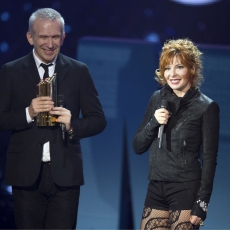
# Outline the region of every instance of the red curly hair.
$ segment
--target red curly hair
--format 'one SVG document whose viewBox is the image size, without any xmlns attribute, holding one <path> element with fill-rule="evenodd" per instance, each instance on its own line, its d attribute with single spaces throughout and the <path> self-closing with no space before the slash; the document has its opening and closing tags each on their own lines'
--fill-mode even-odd
<svg viewBox="0 0 230 230">
<path fill-rule="evenodd" d="M 202 65 L 201 56 L 202 54 L 197 47 L 193 43 L 193 42 L 188 39 L 178 39 L 176 40 L 169 40 L 165 42 L 163 47 L 162 50 L 159 61 L 159 67 L 160 68 L 155 71 L 156 75 L 156 80 L 163 86 L 168 83 L 167 82 L 164 76 L 165 67 L 172 62 L 174 56 L 177 56 L 180 60 L 182 64 L 188 68 L 191 82 L 191 86 L 199 87 L 203 80 L 203 77 L 201 73 L 203 67 Z"/>
</svg>

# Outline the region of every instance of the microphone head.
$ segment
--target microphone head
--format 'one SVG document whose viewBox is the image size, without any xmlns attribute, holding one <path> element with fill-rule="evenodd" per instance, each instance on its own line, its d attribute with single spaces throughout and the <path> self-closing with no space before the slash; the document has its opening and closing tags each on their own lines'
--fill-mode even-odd
<svg viewBox="0 0 230 230">
<path fill-rule="evenodd" d="M 57 106 L 60 107 L 65 107 L 65 100 L 64 95 L 58 95 L 57 98 Z"/>
<path fill-rule="evenodd" d="M 161 108 L 163 108 L 167 109 L 168 105 L 168 101 L 166 100 L 161 100 Z"/>
</svg>

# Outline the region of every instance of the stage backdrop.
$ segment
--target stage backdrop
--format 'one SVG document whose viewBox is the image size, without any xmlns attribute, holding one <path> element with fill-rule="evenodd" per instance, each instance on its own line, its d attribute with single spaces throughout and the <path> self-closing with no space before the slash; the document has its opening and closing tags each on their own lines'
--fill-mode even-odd
<svg viewBox="0 0 230 230">
<path fill-rule="evenodd" d="M 119 210 L 125 208 L 126 202 L 123 207 L 120 206 L 122 186 L 121 185 L 123 174 L 122 166 L 124 150 L 124 136 L 123 131 L 126 127 L 127 133 L 127 146 L 126 150 L 128 157 L 129 170 L 130 180 L 126 183 L 130 183 L 131 191 L 130 197 L 132 202 L 133 214 L 133 218 L 137 228 L 140 221 L 147 184 L 148 153 L 142 156 L 135 155 L 132 149 L 132 139 L 142 119 L 149 100 L 152 93 L 157 87 L 154 77 L 154 72 L 157 67 L 159 49 L 161 45 L 148 42 L 129 40 L 115 40 L 99 38 L 84 38 L 79 41 L 77 59 L 86 63 L 89 67 L 93 77 L 107 119 L 108 125 L 103 133 L 95 137 L 88 139 L 82 140 L 85 172 L 85 180 L 86 184 L 82 188 L 80 205 L 79 210 L 79 217 L 78 228 L 94 229 L 119 229 L 119 225 L 120 217 Z"/>
<path fill-rule="evenodd" d="M 78 229 L 122 229 L 124 218 L 131 226 L 133 222 L 135 230 L 139 228 L 146 190 L 148 182 L 147 178 L 148 166 L 148 152 L 141 156 L 135 155 L 132 146 L 132 139 L 142 119 L 151 95 L 159 87 L 154 79 L 154 73 L 157 66 L 161 44 L 132 40 L 122 40 L 90 37 L 86 37 L 79 40 L 77 52 L 77 59 L 87 64 L 90 70 L 106 115 L 108 124 L 104 132 L 97 136 L 82 140 L 85 180 L 85 184 L 82 188 L 79 211 Z M 230 125 L 228 112 L 230 107 L 227 101 L 230 97 L 229 89 L 230 83 L 229 79 L 230 73 L 230 49 L 225 47 L 199 46 L 204 53 L 204 72 L 205 82 L 202 88 L 203 92 L 219 103 L 221 110 L 221 124 L 219 156 L 213 194 L 209 209 L 208 218 L 203 229 L 230 229 L 230 221 L 227 213 L 230 202 L 229 193 L 230 185 L 229 181 L 230 171 L 228 167 L 230 160 L 227 148 L 227 144 L 230 134 Z M 126 217 L 122 218 L 123 210 L 127 210 Z M 124 177 L 128 178 L 124 186 Z M 123 158 L 127 155 L 127 161 Z M 125 164 L 125 171 L 123 165 Z"/>
</svg>

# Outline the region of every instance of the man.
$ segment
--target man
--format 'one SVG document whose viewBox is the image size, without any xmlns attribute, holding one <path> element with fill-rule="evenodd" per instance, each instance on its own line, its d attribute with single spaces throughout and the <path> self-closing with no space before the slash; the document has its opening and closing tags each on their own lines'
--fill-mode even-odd
<svg viewBox="0 0 230 230">
<path fill-rule="evenodd" d="M 26 56 L 2 66 L 0 73 L 0 131 L 11 130 L 11 137 L 7 155 L 6 170 L 6 183 L 12 185 L 16 226 L 20 229 L 74 229 L 76 224 L 80 187 L 83 183 L 82 157 L 79 139 L 99 134 L 105 128 L 106 122 L 98 96 L 88 69 L 86 65 L 63 55 L 59 52 L 65 38 L 64 25 L 64 20 L 58 12 L 48 7 L 34 12 L 29 19 L 29 30 L 26 35 L 29 42 L 34 48 L 32 52 Z M 38 84 L 43 77 L 46 68 L 44 64 L 48 65 L 49 76 L 57 73 L 57 86 L 58 94 L 64 95 L 66 106 L 56 107 L 51 97 L 45 96 L 38 97 Z M 36 123 L 37 115 L 42 112 L 48 112 L 52 115 L 58 115 L 57 121 L 65 131 L 64 140 L 59 126 L 46 127 L 39 127 Z"/>
</svg>

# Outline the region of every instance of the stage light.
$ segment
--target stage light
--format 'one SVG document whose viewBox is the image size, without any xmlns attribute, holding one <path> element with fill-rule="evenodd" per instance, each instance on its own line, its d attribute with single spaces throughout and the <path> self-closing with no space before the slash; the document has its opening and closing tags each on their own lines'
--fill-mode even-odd
<svg viewBox="0 0 230 230">
<path fill-rule="evenodd" d="M 153 12 L 152 9 L 148 8 L 147 7 L 144 11 L 145 16 L 148 17 L 152 17 L 153 16 Z"/>
<path fill-rule="evenodd" d="M 32 7 L 32 4 L 30 3 L 25 3 L 23 7 L 23 10 L 26 11 L 30 11 Z"/>
<path fill-rule="evenodd" d="M 0 51 L 3 52 L 7 52 L 9 48 L 9 46 L 7 42 L 1 42 L 0 45 Z"/>
<path fill-rule="evenodd" d="M 170 0 L 172 1 L 183 4 L 190 5 L 194 5 L 192 6 L 199 5 L 206 5 L 215 3 L 219 1 L 222 1 L 220 0 Z"/>
<path fill-rule="evenodd" d="M 73 28 L 69 25 L 65 24 L 65 33 L 69 33 L 72 29 Z"/>
<path fill-rule="evenodd" d="M 145 40 L 152 42 L 159 42 L 160 40 L 160 38 L 158 34 L 154 32 L 152 32 L 148 34 L 145 38 Z"/>
<path fill-rule="evenodd" d="M 11 186 L 7 186 L 6 189 L 6 191 L 10 194 L 12 194 L 12 187 Z"/>
<path fill-rule="evenodd" d="M 1 15 L 1 21 L 8 21 L 10 17 L 10 16 L 9 12 L 2 12 Z"/>
</svg>

